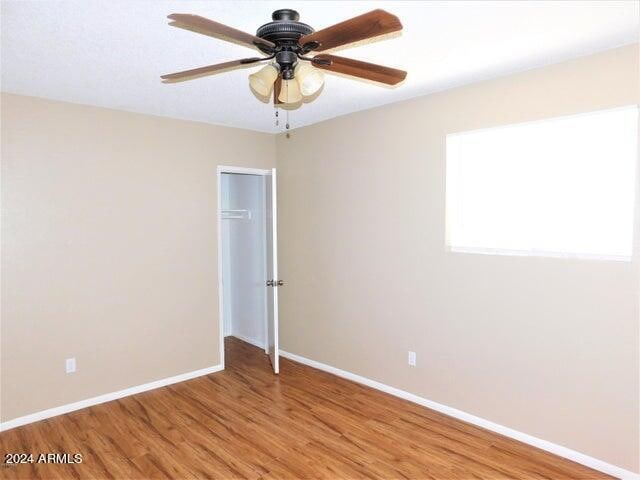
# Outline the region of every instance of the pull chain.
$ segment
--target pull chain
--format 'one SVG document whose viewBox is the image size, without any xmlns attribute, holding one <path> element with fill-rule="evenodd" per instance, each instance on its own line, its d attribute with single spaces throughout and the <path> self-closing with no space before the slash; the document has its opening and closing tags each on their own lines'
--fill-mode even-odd
<svg viewBox="0 0 640 480">
<path fill-rule="evenodd" d="M 287 110 L 286 115 L 286 138 L 289 139 L 290 137 L 290 133 L 289 128 L 290 130 L 289 117 L 289 110 Z"/>
<path fill-rule="evenodd" d="M 286 123 L 285 127 L 287 131 L 286 137 L 289 138 L 289 134 L 288 130 L 290 129 L 289 118 L 289 111 L 287 108 L 286 113 Z M 289 83 L 291 82 L 286 82 L 287 93 L 287 97 L 288 101 L 290 99 L 289 94 Z"/>
<path fill-rule="evenodd" d="M 286 138 L 290 138 L 290 134 L 289 132 L 290 128 L 289 117 L 289 111 L 290 110 L 286 109 L 285 118 Z M 274 98 L 274 102 L 275 122 L 275 126 L 278 127 L 279 125 L 279 111 L 276 103 L 275 102 L 275 96 Z M 288 99 L 289 89 L 289 85 L 287 84 L 285 88 L 287 88 L 287 97 Z"/>
</svg>

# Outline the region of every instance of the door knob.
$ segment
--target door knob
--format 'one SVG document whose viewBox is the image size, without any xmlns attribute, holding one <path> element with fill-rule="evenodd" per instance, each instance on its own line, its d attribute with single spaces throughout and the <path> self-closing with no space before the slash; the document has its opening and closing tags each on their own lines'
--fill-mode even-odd
<svg viewBox="0 0 640 480">
<path fill-rule="evenodd" d="M 266 283 L 267 286 L 275 287 L 279 286 L 283 286 L 284 284 L 283 280 L 267 280 Z"/>
<path fill-rule="evenodd" d="M 283 286 L 284 284 L 283 280 L 278 280 L 276 284 L 278 286 Z"/>
<path fill-rule="evenodd" d="M 271 287 L 275 286 L 274 284 L 274 280 L 267 280 L 266 283 L 267 286 L 271 286 Z"/>
</svg>

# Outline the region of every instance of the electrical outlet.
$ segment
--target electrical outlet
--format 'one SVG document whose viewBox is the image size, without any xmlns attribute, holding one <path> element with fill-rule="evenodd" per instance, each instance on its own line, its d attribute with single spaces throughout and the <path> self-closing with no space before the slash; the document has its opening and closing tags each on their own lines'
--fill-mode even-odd
<svg viewBox="0 0 640 480">
<path fill-rule="evenodd" d="M 416 352 L 410 351 L 408 353 L 408 365 L 412 366 L 416 366 Z"/>
<path fill-rule="evenodd" d="M 75 357 L 71 358 L 66 359 L 66 372 L 67 374 L 76 372 L 76 361 Z"/>
</svg>

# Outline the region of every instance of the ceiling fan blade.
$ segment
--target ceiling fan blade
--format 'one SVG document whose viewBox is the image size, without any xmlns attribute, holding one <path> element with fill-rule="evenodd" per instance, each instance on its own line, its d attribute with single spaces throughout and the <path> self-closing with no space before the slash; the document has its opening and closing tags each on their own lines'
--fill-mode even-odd
<svg viewBox="0 0 640 480">
<path fill-rule="evenodd" d="M 380 9 L 372 11 L 302 37 L 299 39 L 299 44 L 303 46 L 312 42 L 316 42 L 320 45 L 312 50 L 319 52 L 387 34 L 402 30 L 402 25 L 398 17 Z"/>
<path fill-rule="evenodd" d="M 238 68 L 265 60 L 264 58 L 255 57 L 231 61 L 184 71 L 164 75 L 160 76 L 164 83 L 172 83 L 184 81 L 206 76 L 220 73 Z"/>
<path fill-rule="evenodd" d="M 280 75 L 279 74 L 274 83 L 274 89 L 273 87 L 274 97 L 274 105 L 278 105 L 282 103 L 279 99 L 278 97 L 280 93 L 282 85 L 282 79 Z"/>
<path fill-rule="evenodd" d="M 337 73 L 361 78 L 389 85 L 396 85 L 406 78 L 407 72 L 392 68 L 348 58 L 327 54 L 320 54 L 313 57 L 312 64 L 318 68 Z"/>
<path fill-rule="evenodd" d="M 258 45 L 270 48 L 274 48 L 275 44 L 271 42 L 250 34 L 225 25 L 197 15 L 174 13 L 167 17 L 173 21 L 170 25 L 186 29 L 200 33 L 254 48 Z"/>
</svg>

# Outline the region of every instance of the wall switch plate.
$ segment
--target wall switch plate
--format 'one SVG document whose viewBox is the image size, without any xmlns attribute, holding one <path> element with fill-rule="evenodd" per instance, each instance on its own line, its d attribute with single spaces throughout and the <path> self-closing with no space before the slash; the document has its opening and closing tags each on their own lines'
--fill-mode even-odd
<svg viewBox="0 0 640 480">
<path fill-rule="evenodd" d="M 416 352 L 410 351 L 408 353 L 408 364 L 411 366 L 416 366 Z"/>
<path fill-rule="evenodd" d="M 72 358 L 70 358 L 66 359 L 66 372 L 67 374 L 76 372 L 76 361 L 75 357 Z"/>
</svg>

